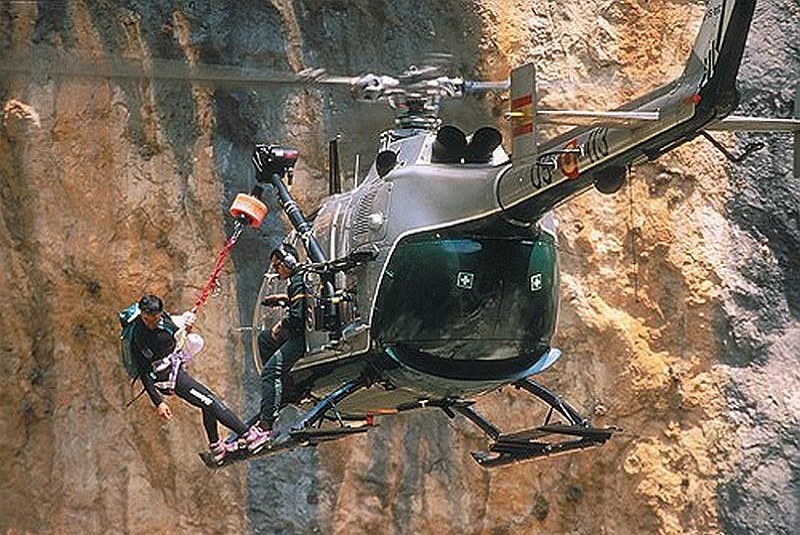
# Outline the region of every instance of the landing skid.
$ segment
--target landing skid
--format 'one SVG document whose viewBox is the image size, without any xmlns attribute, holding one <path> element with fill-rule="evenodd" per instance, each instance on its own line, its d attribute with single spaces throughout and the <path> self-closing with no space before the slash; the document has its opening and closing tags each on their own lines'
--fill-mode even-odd
<svg viewBox="0 0 800 535">
<path fill-rule="evenodd" d="M 449 416 L 454 416 L 452 410 L 461 414 L 481 428 L 493 441 L 487 451 L 472 452 L 472 457 L 483 467 L 493 467 L 542 458 L 600 446 L 610 438 L 617 428 L 591 428 L 589 422 L 565 401 L 542 386 L 529 379 L 525 379 L 514 383 L 515 387 L 525 390 L 538 398 L 550 407 L 544 425 L 507 434 L 502 432 L 472 408 L 473 402 L 461 401 L 442 407 Z M 562 415 L 568 423 L 550 423 L 554 410 Z"/>
<path fill-rule="evenodd" d="M 238 446 L 236 450 L 228 454 L 221 463 L 216 463 L 209 452 L 202 452 L 198 455 L 208 467 L 214 469 L 258 457 L 273 455 L 282 451 L 299 447 L 312 447 L 318 444 L 366 432 L 373 426 L 371 422 L 358 426 L 346 425 L 338 415 L 335 404 L 366 385 L 364 381 L 354 380 L 348 382 L 320 401 L 313 407 L 301 415 L 287 416 L 285 409 L 276 423 L 273 439 L 257 452 L 251 453 L 238 435 L 232 434 L 224 441 L 229 444 L 236 443 Z M 338 427 L 321 428 L 325 420 L 332 418 L 338 421 Z M 253 417 L 247 424 L 249 426 L 255 423 L 257 417 Z"/>
</svg>

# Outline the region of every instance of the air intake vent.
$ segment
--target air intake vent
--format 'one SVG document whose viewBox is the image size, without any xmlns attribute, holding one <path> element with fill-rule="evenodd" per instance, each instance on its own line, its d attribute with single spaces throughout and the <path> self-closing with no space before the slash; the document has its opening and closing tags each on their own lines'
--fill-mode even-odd
<svg viewBox="0 0 800 535">
<path fill-rule="evenodd" d="M 352 230 L 354 237 L 357 242 L 367 241 L 369 238 L 370 227 L 369 226 L 369 217 L 373 211 L 373 206 L 375 198 L 380 188 L 376 186 L 364 192 L 364 194 L 359 200 L 354 214 L 354 218 L 352 226 Z"/>
</svg>

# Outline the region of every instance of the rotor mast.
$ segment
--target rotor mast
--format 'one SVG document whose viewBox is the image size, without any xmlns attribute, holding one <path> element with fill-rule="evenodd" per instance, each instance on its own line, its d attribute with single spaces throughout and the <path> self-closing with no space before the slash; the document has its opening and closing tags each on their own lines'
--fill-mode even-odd
<svg viewBox="0 0 800 535">
<path fill-rule="evenodd" d="M 397 78 L 384 75 L 380 76 L 370 73 L 361 76 L 352 83 L 351 89 L 354 99 L 367 102 L 385 101 L 395 113 L 395 136 L 400 137 L 423 131 L 436 131 L 441 125 L 441 120 L 439 116 L 440 106 L 442 98 L 461 98 L 468 94 L 508 89 L 509 81 L 489 82 L 469 81 L 459 77 L 437 76 L 439 68 L 430 66 L 421 67 L 411 66 Z M 408 134 L 397 132 L 407 130 Z"/>
</svg>

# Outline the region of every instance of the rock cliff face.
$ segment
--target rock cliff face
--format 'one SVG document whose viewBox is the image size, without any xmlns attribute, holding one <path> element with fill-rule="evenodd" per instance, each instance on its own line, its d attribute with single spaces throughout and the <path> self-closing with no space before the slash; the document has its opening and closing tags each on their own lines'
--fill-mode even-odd
<svg viewBox="0 0 800 535">
<path fill-rule="evenodd" d="M 505 77 L 512 66 L 535 60 L 545 106 L 611 108 L 675 75 L 684 62 L 703 12 L 702 3 L 624 0 L 619 2 L 504 1 L 378 2 L 362 0 L 300 0 L 263 2 L 74 3 L 10 3 L 0 7 L 0 286 L 0 534 L 351 533 L 521 534 L 526 533 L 800 533 L 800 374 L 795 363 L 800 350 L 800 182 L 792 176 L 789 138 L 773 137 L 744 164 L 732 167 L 704 141 L 692 142 L 654 162 L 634 167 L 630 182 L 613 198 L 591 192 L 559 209 L 563 305 L 558 341 L 566 356 L 539 380 L 561 392 L 596 423 L 626 429 L 602 449 L 488 472 L 476 467 L 467 453 L 486 445 L 474 428 L 436 412 L 386 420 L 364 437 L 211 473 L 195 457 L 206 445 L 198 411 L 175 401 L 176 420 L 164 425 L 145 398 L 125 408 L 133 392 L 118 362 L 116 313 L 146 290 L 162 293 L 173 311 L 190 307 L 231 227 L 225 214 L 234 194 L 251 188 L 250 154 L 253 143 L 272 139 L 301 149 L 295 193 L 308 211 L 324 193 L 326 139 L 342 132 L 346 161 L 373 154 L 375 136 L 391 119 L 384 110 L 355 104 L 336 91 L 102 76 L 132 58 L 146 66 L 220 64 L 288 71 L 320 66 L 332 73 L 398 72 L 430 52 L 451 52 L 454 68 L 471 77 Z M 195 372 L 241 412 L 253 413 L 258 395 L 246 331 L 267 252 L 281 237 L 282 223 L 274 210 L 260 230 L 245 233 L 221 282 L 221 294 L 206 306 L 198 323 L 208 346 L 193 365 Z M 794 0 L 760 1 L 740 78 L 745 112 L 789 117 L 800 64 L 800 8 Z M 540 414 L 513 390 L 491 394 L 480 407 L 505 429 L 533 425 Z M 445 119 L 467 130 L 495 121 L 505 103 L 486 99 L 444 107 Z M 750 138 L 729 136 L 723 141 L 737 153 Z"/>
</svg>

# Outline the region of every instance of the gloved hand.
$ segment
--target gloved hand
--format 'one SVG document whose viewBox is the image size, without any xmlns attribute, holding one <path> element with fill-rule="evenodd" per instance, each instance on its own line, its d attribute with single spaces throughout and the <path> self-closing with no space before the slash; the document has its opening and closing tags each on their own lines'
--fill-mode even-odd
<svg viewBox="0 0 800 535">
<path fill-rule="evenodd" d="M 264 306 L 269 306 L 274 307 L 279 306 L 283 307 L 288 305 L 289 301 L 287 294 L 272 294 L 263 299 L 261 303 Z"/>
</svg>

